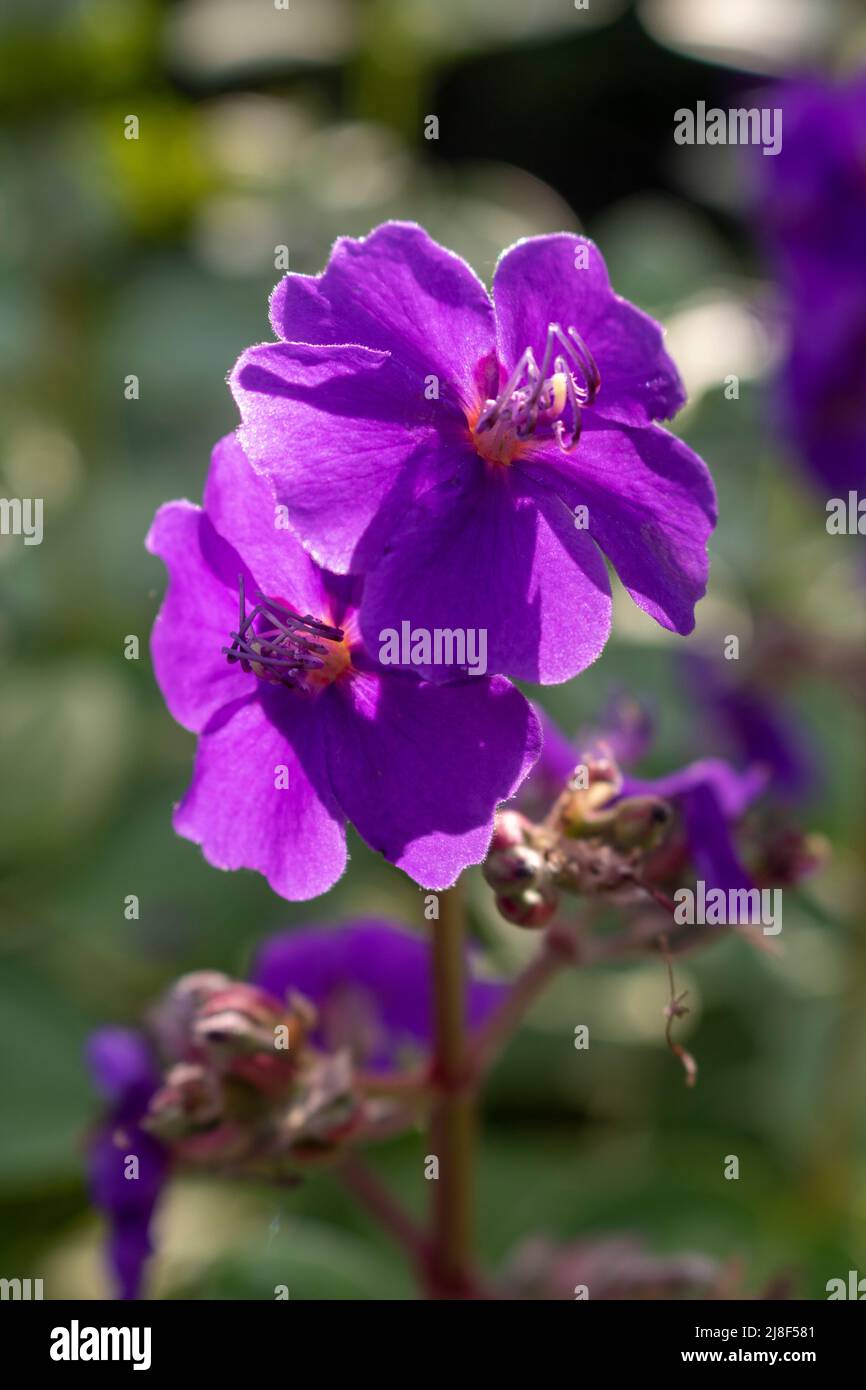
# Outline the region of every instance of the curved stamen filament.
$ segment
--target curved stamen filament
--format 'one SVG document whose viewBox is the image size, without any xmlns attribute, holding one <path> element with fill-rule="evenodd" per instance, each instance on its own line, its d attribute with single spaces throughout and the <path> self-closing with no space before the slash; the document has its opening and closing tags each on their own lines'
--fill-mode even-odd
<svg viewBox="0 0 866 1390">
<path fill-rule="evenodd" d="M 279 601 L 261 594 L 256 595 L 258 601 L 250 612 L 246 612 L 244 577 L 239 575 L 239 612 L 238 631 L 229 634 L 233 645 L 221 649 L 230 663 L 239 662 L 245 672 L 252 672 L 264 679 L 296 689 L 303 685 L 303 673 L 320 669 L 325 665 L 329 649 L 326 643 L 343 642 L 344 630 L 325 623 L 309 614 L 301 615 Z M 256 621 L 264 625 L 257 628 Z"/>
<path fill-rule="evenodd" d="M 511 434 L 521 441 L 528 439 L 535 431 L 540 417 L 545 416 L 554 420 L 553 429 L 559 446 L 565 451 L 572 449 L 579 438 L 581 425 L 581 407 L 591 405 L 598 393 L 601 382 L 599 371 L 590 349 L 572 326 L 565 333 L 560 325 L 552 322 L 548 326 L 544 352 L 540 367 L 531 348 L 526 348 L 496 400 L 488 400 L 475 425 L 475 434 L 494 431 L 496 437 Z M 569 425 L 562 417 L 568 411 Z"/>
</svg>

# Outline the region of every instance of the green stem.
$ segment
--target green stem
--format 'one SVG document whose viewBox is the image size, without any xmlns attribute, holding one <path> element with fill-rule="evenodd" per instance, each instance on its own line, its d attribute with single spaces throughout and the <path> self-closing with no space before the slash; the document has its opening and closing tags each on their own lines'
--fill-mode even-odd
<svg viewBox="0 0 866 1390">
<path fill-rule="evenodd" d="M 472 1275 L 475 1115 L 474 1096 L 467 1077 L 466 1027 L 466 971 L 463 910 L 459 889 L 453 888 L 440 898 L 440 916 L 433 928 L 433 958 L 435 1017 L 435 1046 L 433 1062 L 433 1080 L 436 1092 L 430 1131 L 431 1153 L 438 1158 L 438 1180 L 433 1182 L 432 1215 L 433 1295 L 444 1299 L 469 1297 L 474 1283 Z"/>
</svg>

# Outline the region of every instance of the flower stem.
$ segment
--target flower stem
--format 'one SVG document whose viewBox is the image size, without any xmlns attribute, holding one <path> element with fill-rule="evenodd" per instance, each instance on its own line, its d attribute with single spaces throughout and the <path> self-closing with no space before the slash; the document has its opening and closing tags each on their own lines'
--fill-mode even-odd
<svg viewBox="0 0 866 1390">
<path fill-rule="evenodd" d="M 440 916 L 433 929 L 434 1017 L 435 1047 L 431 1074 L 436 1093 L 430 1129 L 430 1153 L 438 1158 L 438 1179 L 432 1183 L 432 1295 L 443 1299 L 472 1297 L 473 1186 L 474 1172 L 475 1109 L 472 1089 L 467 1083 L 466 1024 L 466 968 L 462 898 L 458 888 L 452 888 L 440 898 Z"/>
</svg>

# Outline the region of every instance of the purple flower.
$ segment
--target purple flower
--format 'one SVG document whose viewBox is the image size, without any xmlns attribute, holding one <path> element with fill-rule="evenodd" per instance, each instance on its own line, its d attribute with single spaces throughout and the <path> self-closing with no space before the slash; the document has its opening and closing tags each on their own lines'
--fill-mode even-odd
<svg viewBox="0 0 866 1390">
<path fill-rule="evenodd" d="M 866 479 L 866 286 L 849 282 L 828 287 L 826 303 L 814 312 L 796 298 L 791 304 L 791 344 L 779 388 L 778 407 L 782 431 L 807 464 L 816 481 L 829 498 L 840 498 L 847 504 L 849 491 L 863 495 Z M 866 221 L 862 238 L 866 244 Z"/>
<path fill-rule="evenodd" d="M 716 516 L 713 486 L 702 460 L 655 421 L 674 415 L 684 402 L 683 388 L 656 323 L 613 292 L 600 251 L 585 238 L 564 234 L 527 239 L 504 252 L 494 275 L 494 303 L 468 266 L 413 224 L 387 223 L 362 240 L 340 239 L 322 276 L 289 275 L 277 286 L 271 301 L 271 323 L 282 341 L 253 347 L 242 356 L 230 380 L 243 419 L 239 435 L 255 469 L 268 478 L 302 543 L 320 564 L 340 573 L 368 572 L 360 623 L 371 649 L 388 630 L 485 632 L 489 670 L 548 684 L 568 679 L 596 659 L 609 633 L 611 604 L 605 554 L 636 602 L 665 627 L 687 634 L 707 579 L 706 543 Z M 442 679 L 442 668 L 422 667 L 429 679 Z"/>
<path fill-rule="evenodd" d="M 111 1226 L 107 1254 L 121 1299 L 137 1298 L 146 1261 L 152 1252 L 150 1226 L 154 1209 L 168 1170 L 168 1154 L 162 1145 L 139 1125 L 160 1082 L 160 1075 L 148 1042 L 136 1031 L 108 1026 L 91 1035 L 87 1049 L 87 1062 L 96 1084 L 107 1103 L 108 1114 L 90 1141 L 88 1149 L 88 1167 L 92 1201 L 107 1217 Z"/>
<path fill-rule="evenodd" d="M 503 678 L 464 677 L 438 687 L 394 668 L 383 667 L 364 647 L 357 620 L 361 581 L 324 573 L 285 530 L 277 529 L 272 496 L 250 467 L 235 436 L 228 436 L 214 451 L 202 510 L 187 502 L 172 502 L 159 509 L 147 545 L 169 567 L 170 587 L 153 631 L 152 652 L 157 679 L 174 718 L 200 736 L 193 780 L 173 819 L 177 832 L 201 845 L 207 860 L 221 869 L 252 868 L 264 874 L 273 889 L 288 899 L 308 899 L 329 889 L 346 866 L 345 821 L 351 820 L 367 843 L 428 888 L 445 888 L 467 864 L 481 861 L 490 840 L 496 804 L 514 793 L 537 754 L 540 738 L 536 718 L 524 698 Z"/>
<path fill-rule="evenodd" d="M 424 1047 L 432 1042 L 432 981 L 429 943 L 412 932 L 386 921 L 366 920 L 335 929 L 318 927 L 281 932 L 268 939 L 258 952 L 250 975 L 251 981 L 281 999 L 294 989 L 316 1004 L 321 1022 L 313 1040 L 328 1046 L 350 1045 L 358 1062 L 372 1069 L 391 1067 L 404 1049 Z M 467 1016 L 471 1026 L 477 1026 L 503 995 L 504 985 L 471 979 L 467 994 Z"/>
<path fill-rule="evenodd" d="M 756 212 L 772 265 L 786 300 L 790 345 L 780 380 L 777 405 L 780 427 L 822 486 L 841 496 L 866 485 L 866 293 L 863 274 L 863 248 L 866 243 L 866 75 L 861 74 L 844 86 L 816 79 L 779 84 L 768 97 L 784 114 L 784 143 L 777 157 L 757 160 L 759 183 Z"/>
<path fill-rule="evenodd" d="M 755 160 L 761 178 L 758 187 L 758 209 L 764 233 L 774 252 L 778 272 L 784 283 L 811 292 L 816 302 L 822 298 L 821 276 L 834 278 L 842 274 L 858 279 L 862 271 L 864 223 L 866 219 L 866 184 L 864 180 L 864 149 L 866 145 L 866 73 L 861 72 L 846 83 L 836 83 L 819 76 L 779 83 L 767 93 L 767 100 L 782 109 L 784 126 L 783 146 L 774 158 Z"/>
</svg>

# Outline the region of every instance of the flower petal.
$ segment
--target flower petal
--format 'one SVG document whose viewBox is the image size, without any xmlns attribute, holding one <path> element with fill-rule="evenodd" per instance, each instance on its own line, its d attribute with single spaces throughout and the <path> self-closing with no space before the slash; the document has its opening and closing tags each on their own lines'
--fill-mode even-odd
<svg viewBox="0 0 866 1390">
<path fill-rule="evenodd" d="M 321 697 L 309 698 L 275 687 L 224 711 L 201 733 L 192 784 L 174 814 L 174 830 L 201 846 L 206 860 L 219 869 L 251 868 L 263 874 L 275 892 L 290 900 L 306 900 L 325 892 L 342 875 L 346 859 L 343 819 L 328 788 L 321 742 Z"/>
<path fill-rule="evenodd" d="M 116 1109 L 121 1109 L 129 1103 L 141 1114 L 161 1078 L 151 1047 L 143 1035 L 134 1029 L 106 1026 L 93 1033 L 88 1039 L 85 1056 L 88 1068 L 96 1085 L 106 1101 Z"/>
<path fill-rule="evenodd" d="M 427 888 L 442 889 L 451 885 L 465 866 L 480 862 L 489 846 L 496 806 L 514 793 L 538 755 L 542 736 L 529 702 L 505 680 L 477 677 L 439 686 L 422 682 L 409 674 L 380 671 L 357 673 L 354 679 L 326 692 L 329 698 L 327 755 L 331 783 L 339 803 L 367 843 Z"/>
<path fill-rule="evenodd" d="M 472 461 L 459 479 L 427 491 L 410 512 L 384 558 L 366 580 L 361 611 L 362 626 L 369 651 L 378 651 L 388 629 L 401 633 L 403 622 L 431 633 L 437 630 L 486 633 L 486 671 L 543 683 L 555 683 L 572 677 L 597 658 L 609 634 L 611 607 L 607 574 L 602 558 L 589 535 L 576 529 L 566 508 L 552 492 L 514 469 L 504 474 L 479 461 Z M 454 675 L 453 666 L 420 667 L 426 677 L 442 681 Z"/>
<path fill-rule="evenodd" d="M 147 549 L 164 560 L 169 572 L 169 586 L 151 635 L 151 652 L 156 678 L 172 716 L 186 728 L 198 733 L 218 709 L 255 689 L 256 677 L 228 662 L 222 648 L 229 646 L 238 622 L 238 576 L 242 571 L 251 592 L 256 586 L 236 552 L 218 535 L 205 513 L 187 501 L 166 503 L 157 513 L 146 540 Z"/>
<path fill-rule="evenodd" d="M 674 364 L 664 348 L 662 329 L 653 319 L 613 292 L 601 252 L 589 238 L 563 233 L 524 239 L 502 253 L 495 271 L 494 286 L 499 356 L 510 372 L 526 348 L 531 346 L 540 367 L 549 323 L 559 323 L 563 330 L 573 327 L 588 346 L 600 371 L 601 387 L 592 409 L 594 414 L 635 426 L 672 417 L 685 402 L 685 391 Z"/>
<path fill-rule="evenodd" d="M 433 374 L 439 379 L 441 396 L 454 395 L 465 407 L 474 403 L 474 369 L 479 359 L 493 351 L 495 329 L 493 308 L 484 285 L 460 257 L 439 245 L 417 224 L 392 222 L 381 225 L 363 239 L 341 238 L 336 242 L 326 271 L 319 277 L 289 275 L 276 287 L 271 300 L 271 321 L 275 332 L 287 341 L 311 343 L 356 343 L 388 352 L 409 371 L 421 395 L 425 377 Z"/>
<path fill-rule="evenodd" d="M 552 488 L 574 512 L 581 504 L 588 509 L 588 532 L 609 558 L 633 600 L 662 626 L 686 635 L 694 626 L 694 605 L 705 594 L 708 570 L 707 542 L 716 520 L 716 498 L 710 475 L 702 460 L 685 443 L 659 426 L 631 429 L 588 418 L 574 454 L 566 456 L 554 446 L 534 446 L 517 467 Z"/>
<path fill-rule="evenodd" d="M 703 783 L 679 797 L 680 808 L 692 858 L 699 877 L 704 880 L 707 887 L 725 890 L 751 887 L 752 880 L 739 858 L 730 824 L 719 800 L 709 785 Z"/>
<path fill-rule="evenodd" d="M 154 1210 L 168 1172 L 168 1156 L 162 1145 L 138 1126 L 129 1126 L 120 1132 L 110 1125 L 99 1130 L 89 1145 L 88 1156 L 89 1184 L 93 1202 L 108 1218 L 110 1225 L 108 1257 L 121 1299 L 136 1299 L 139 1295 L 145 1263 L 153 1251 L 150 1228 Z M 137 1177 L 127 1176 L 131 1169 L 128 1159 L 133 1156 L 138 1160 Z"/>
<path fill-rule="evenodd" d="M 627 776 L 624 781 L 623 795 L 654 795 L 667 799 L 676 799 L 702 787 L 708 788 L 719 805 L 726 820 L 738 821 L 765 789 L 768 781 L 768 769 L 755 764 L 742 772 L 722 759 L 708 758 L 690 763 L 680 769 L 656 779 L 643 779 Z"/>
<path fill-rule="evenodd" d="M 281 524 L 282 518 L 267 480 L 255 472 L 236 433 L 222 439 L 214 449 L 205 489 L 204 508 L 215 529 L 237 552 L 254 578 L 257 590 L 292 605 L 301 613 L 310 612 L 315 616 L 325 618 L 330 602 L 322 574 L 289 530 Z M 254 593 L 248 593 L 249 607 L 255 602 Z"/>
<path fill-rule="evenodd" d="M 467 447 L 465 419 L 443 401 L 425 401 L 423 379 L 413 382 L 386 354 L 352 346 L 325 347 L 284 343 L 256 346 L 241 356 L 230 381 L 242 417 L 239 438 L 255 469 L 267 477 L 278 501 L 287 507 L 291 526 L 318 563 L 340 573 L 363 570 L 376 558 L 408 506 L 421 491 L 453 473 Z"/>
</svg>

